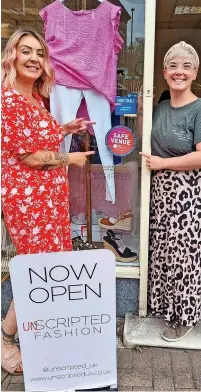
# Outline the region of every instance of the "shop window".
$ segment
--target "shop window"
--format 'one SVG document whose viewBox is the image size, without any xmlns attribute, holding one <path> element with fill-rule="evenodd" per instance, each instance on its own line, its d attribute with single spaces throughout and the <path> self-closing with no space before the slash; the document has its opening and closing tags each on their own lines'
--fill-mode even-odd
<svg viewBox="0 0 201 392">
<path fill-rule="evenodd" d="M 75 249 L 83 249 L 94 246 L 99 248 L 106 247 L 115 253 L 119 276 L 138 277 L 139 273 L 140 209 L 140 194 L 141 184 L 139 151 L 141 150 L 141 142 L 138 137 L 136 127 L 137 109 L 136 105 L 138 93 L 143 82 L 144 60 L 144 17 L 145 9 L 144 0 L 114 0 L 108 2 L 117 7 L 121 7 L 120 24 L 117 17 L 113 22 L 113 29 L 119 33 L 123 43 L 122 47 L 118 54 L 118 63 L 115 71 L 116 83 L 116 103 L 109 117 L 104 111 L 104 105 L 97 108 L 101 113 L 99 128 L 100 136 L 102 127 L 107 120 L 108 132 L 111 127 L 117 127 L 116 135 L 112 138 L 113 147 L 117 151 L 112 160 L 112 170 L 102 166 L 105 152 L 101 151 L 102 147 L 106 143 L 105 134 L 97 144 L 96 128 L 90 130 L 90 139 L 88 149 L 96 151 L 91 163 L 91 190 L 92 246 L 82 242 L 87 240 L 87 216 L 86 193 L 86 171 L 75 167 L 69 168 L 70 198 L 70 212 L 73 243 Z M 26 4 L 20 0 L 14 5 L 13 0 L 2 0 L 3 41 L 7 39 L 17 27 L 24 26 L 33 27 L 41 34 L 43 30 L 43 22 L 39 14 L 42 9 L 55 2 L 47 0 L 41 0 L 33 2 L 26 0 Z M 85 1 L 64 1 L 61 5 L 75 11 L 81 10 L 84 4 L 88 10 L 105 6 L 97 0 L 89 0 Z M 71 143 L 70 152 L 86 150 L 86 138 L 81 136 L 73 136 Z M 112 179 L 115 186 L 115 197 L 112 202 L 106 200 L 106 186 L 112 185 Z M 128 142 L 134 143 L 131 154 L 121 154 L 118 147 Z M 121 139 L 118 127 L 128 127 L 131 132 L 131 142 L 129 137 Z M 101 103 L 94 95 L 94 106 Z M 61 36 L 65 33 L 58 24 Z M 97 47 L 101 42 L 101 35 L 97 42 Z M 78 111 L 78 116 L 82 116 L 82 112 Z M 108 165 L 111 166 L 111 158 Z M 94 90 L 98 92 L 95 85 Z M 102 89 L 101 94 L 105 95 Z"/>
</svg>

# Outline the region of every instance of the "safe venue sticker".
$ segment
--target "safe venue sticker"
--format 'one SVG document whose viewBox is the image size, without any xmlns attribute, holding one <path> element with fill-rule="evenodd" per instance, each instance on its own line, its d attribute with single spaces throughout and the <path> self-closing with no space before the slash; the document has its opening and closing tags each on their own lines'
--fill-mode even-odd
<svg viewBox="0 0 201 392">
<path fill-rule="evenodd" d="M 106 136 L 106 144 L 108 148 L 114 155 L 119 156 L 126 156 L 130 154 L 135 148 L 136 144 L 136 137 L 131 129 L 127 127 L 123 126 L 117 126 L 110 129 Z"/>
</svg>

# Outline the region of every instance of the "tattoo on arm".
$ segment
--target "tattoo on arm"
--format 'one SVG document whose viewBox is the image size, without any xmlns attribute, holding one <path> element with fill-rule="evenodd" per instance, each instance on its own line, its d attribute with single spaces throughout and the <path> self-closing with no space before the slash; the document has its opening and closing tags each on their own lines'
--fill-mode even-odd
<svg viewBox="0 0 201 392">
<path fill-rule="evenodd" d="M 59 165 L 59 167 L 63 167 L 67 165 L 69 160 L 69 155 L 68 153 L 52 152 L 45 151 L 45 153 L 42 159 L 42 160 L 44 163 L 41 168 L 40 170 L 51 170 L 56 169 Z M 33 154 L 34 153 L 28 152 L 30 153 L 20 154 L 20 158 L 22 161 L 26 159 L 29 156 Z M 51 164 L 51 162 L 54 158 L 57 162 L 58 160 L 58 165 L 55 165 Z"/>
<path fill-rule="evenodd" d="M 66 153 L 55 152 L 54 155 L 55 160 L 58 160 L 59 162 L 59 166 L 62 167 L 67 165 L 69 160 L 69 155 L 70 154 Z"/>
<path fill-rule="evenodd" d="M 63 167 L 67 165 L 69 160 L 69 154 L 67 153 L 53 152 L 55 153 L 47 152 L 46 151 L 44 158 L 42 159 L 44 163 L 41 168 L 40 170 L 44 171 L 47 170 L 51 170 L 56 169 L 59 165 L 59 167 Z M 58 165 L 54 165 L 49 162 L 51 162 L 53 158 L 57 161 L 58 161 Z"/>
<path fill-rule="evenodd" d="M 26 153 L 21 155 L 20 154 L 20 159 L 23 161 L 24 160 L 33 153 Z"/>
<path fill-rule="evenodd" d="M 50 152 L 46 152 L 44 158 L 42 160 L 45 162 L 50 162 L 52 159 L 52 154 Z"/>
</svg>

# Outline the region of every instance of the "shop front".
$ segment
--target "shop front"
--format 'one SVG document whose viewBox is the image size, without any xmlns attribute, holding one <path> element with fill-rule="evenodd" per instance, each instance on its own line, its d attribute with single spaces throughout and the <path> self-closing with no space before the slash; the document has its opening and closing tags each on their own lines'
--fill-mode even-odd
<svg viewBox="0 0 201 392">
<path fill-rule="evenodd" d="M 66 63 L 67 80 L 59 81 L 50 98 L 49 106 L 52 113 L 60 123 L 69 121 L 76 117 L 88 117 L 97 123 L 89 130 L 88 136 L 74 136 L 66 140 L 62 147 L 66 151 L 74 152 L 92 149 L 95 154 L 84 170 L 73 167 L 69 169 L 71 234 L 74 250 L 79 252 L 83 249 L 104 248 L 111 250 L 115 254 L 116 260 L 117 316 L 124 316 L 128 311 L 143 317 L 147 317 L 147 290 L 149 223 L 150 174 L 139 154 L 140 151 L 150 152 L 150 139 L 153 107 L 166 87 L 163 81 L 162 68 L 162 60 L 169 47 L 182 39 L 190 42 L 201 53 L 199 33 L 200 19 L 194 15 L 187 20 L 184 15 L 175 15 L 175 1 L 136 0 L 80 1 L 19 0 L 14 4 L 13 0 L 4 0 L 2 4 L 2 41 L 4 46 L 8 38 L 20 26 L 34 27 L 41 34 L 45 33 L 45 38 L 52 51 L 52 40 L 57 39 L 64 43 L 66 33 L 70 24 L 75 40 L 71 47 L 76 52 L 76 45 L 85 41 L 86 57 L 82 59 L 78 57 L 75 71 L 74 59 L 71 58 L 71 74 Z M 143 135 L 142 140 L 137 132 L 138 111 L 137 106 L 137 97 L 143 84 L 144 95 Z M 3 260 L 13 256 L 14 250 L 3 225 L 4 237 L 2 243 Z M 106 67 L 105 53 L 111 49 L 115 54 Z M 100 30 L 96 29 L 96 39 L 89 33 L 97 19 Z M 201 97 L 200 88 L 200 73 L 194 87 L 197 95 Z M 58 60 L 59 46 L 54 53 L 53 66 L 58 69 Z M 103 54 L 102 62 L 96 63 L 95 58 L 101 50 Z M 92 38 L 96 45 L 89 50 Z M 75 17 L 80 18 L 77 24 L 72 24 Z M 108 38 L 101 34 L 107 30 Z M 81 22 L 81 18 L 86 18 L 86 23 Z M 65 89 L 63 97 L 60 87 Z M 108 23 L 112 25 L 112 30 L 108 28 Z M 107 265 L 103 266 L 107 274 Z M 102 24 L 104 20 L 105 26 L 104 30 Z M 112 15 L 109 22 L 108 15 Z"/>
<path fill-rule="evenodd" d="M 147 228 L 143 227 L 143 245 L 140 240 L 140 224 L 141 174 L 149 189 L 149 173 L 141 173 L 141 160 L 139 154 L 142 148 L 141 141 L 137 134 L 137 96 L 143 83 L 144 71 L 145 35 L 145 7 L 144 0 L 140 1 L 60 1 L 19 2 L 14 4 L 11 0 L 2 5 L 2 36 L 3 46 L 13 31 L 22 26 L 32 27 L 45 36 L 51 53 L 53 40 L 57 39 L 62 41 L 73 16 L 78 23 L 74 27 L 75 43 L 85 42 L 87 61 L 91 63 L 92 73 L 89 73 L 83 59 L 78 67 L 82 80 L 79 86 L 78 76 L 68 74 L 66 82 L 56 75 L 58 83 L 52 93 L 48 104 L 52 113 L 60 123 L 67 122 L 76 117 L 88 117 L 97 124 L 90 128 L 88 136 L 75 136 L 66 139 L 62 147 L 66 151 L 74 152 L 89 149 L 95 151 L 95 155 L 84 170 L 75 167 L 69 168 L 71 233 L 74 251 L 79 251 L 83 249 L 104 248 L 109 249 L 115 253 L 116 261 L 117 291 L 117 315 L 122 316 L 128 311 L 138 312 L 140 266 L 142 257 L 146 259 L 148 235 Z M 103 26 L 99 26 L 100 36 L 96 36 L 97 48 L 91 47 L 91 51 L 88 55 L 94 21 L 98 23 L 101 17 L 108 34 L 108 45 L 101 32 Z M 3 259 L 13 255 L 14 250 L 6 232 L 2 221 L 4 237 L 2 243 Z M 52 54 L 52 61 L 57 74 L 59 46 L 59 42 L 55 54 Z M 101 50 L 103 55 L 102 64 L 94 61 L 95 56 L 99 57 Z M 108 66 L 105 62 L 104 52 L 110 51 Z M 84 41 L 79 32 L 79 27 L 86 30 Z M 148 84 L 149 96 L 151 96 L 152 86 Z M 85 20 L 88 25 L 83 27 L 81 20 Z M 62 84 L 64 93 L 63 98 L 60 88 Z M 140 247 L 144 248 L 144 256 L 140 251 Z M 148 221 L 148 210 L 144 219 Z M 101 66 L 104 70 L 100 79 Z M 84 86 L 84 78 L 89 81 Z M 70 58 L 72 68 L 74 59 Z M 58 12 L 57 19 L 53 16 Z"/>
</svg>

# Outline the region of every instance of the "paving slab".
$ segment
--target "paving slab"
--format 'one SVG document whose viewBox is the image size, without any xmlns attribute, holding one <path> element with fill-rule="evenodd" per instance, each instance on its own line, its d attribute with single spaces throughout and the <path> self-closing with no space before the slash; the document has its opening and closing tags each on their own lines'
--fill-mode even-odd
<svg viewBox="0 0 201 392">
<path fill-rule="evenodd" d="M 192 367 L 192 371 L 195 387 L 197 390 L 201 390 L 201 351 L 191 351 L 190 354 L 191 361 Z"/>
<path fill-rule="evenodd" d="M 149 388 L 147 389 L 152 388 L 153 384 L 152 383 L 152 375 L 149 370 L 145 369 L 143 373 L 138 371 L 137 369 L 124 369 L 120 368 L 118 371 L 118 384 L 121 384 L 132 389 L 132 387 Z"/>
<path fill-rule="evenodd" d="M 179 351 L 175 351 L 173 350 L 171 351 L 172 363 L 172 369 L 174 380 L 175 390 L 184 389 L 189 389 L 191 390 L 195 388 L 194 384 L 192 371 L 191 364 L 191 360 L 190 356 L 188 352 L 183 350 Z"/>
<path fill-rule="evenodd" d="M 153 381 L 154 386 L 154 390 L 157 391 L 174 391 L 174 383 L 172 375 L 171 377 L 155 377 Z"/>
<path fill-rule="evenodd" d="M 123 348 L 122 348 L 118 350 L 117 355 L 117 364 L 118 368 L 122 368 L 124 369 L 128 368 L 132 368 L 132 350 Z"/>
</svg>

